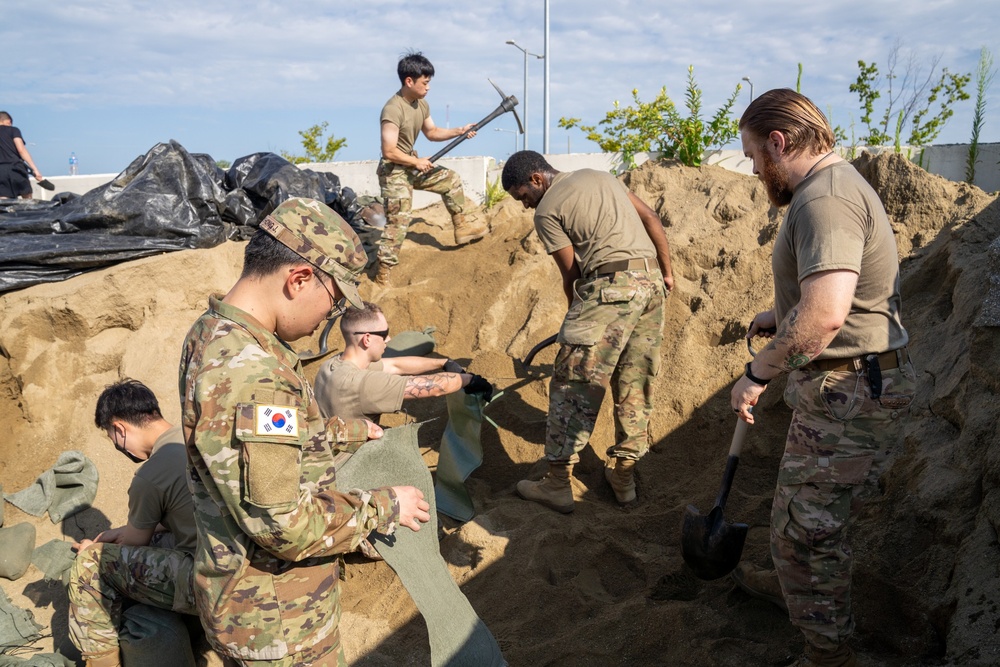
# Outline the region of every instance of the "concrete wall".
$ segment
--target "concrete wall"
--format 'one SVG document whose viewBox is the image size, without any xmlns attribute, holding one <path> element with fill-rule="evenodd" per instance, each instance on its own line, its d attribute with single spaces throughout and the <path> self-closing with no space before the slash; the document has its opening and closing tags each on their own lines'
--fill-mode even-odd
<svg viewBox="0 0 1000 667">
<path fill-rule="evenodd" d="M 358 195 L 380 196 L 380 189 L 376 173 L 377 161 L 356 161 L 350 162 L 316 163 L 299 165 L 317 172 L 330 172 L 338 176 L 343 186 L 350 187 Z M 488 174 L 496 168 L 493 157 L 445 157 L 438 160 L 435 164 L 457 171 L 462 180 L 463 189 L 467 197 L 478 203 L 484 200 Z M 413 209 L 423 208 L 441 200 L 440 195 L 421 191 L 415 191 L 412 205 Z"/>
<path fill-rule="evenodd" d="M 947 144 L 925 147 L 921 165 L 927 170 L 953 181 L 961 182 L 965 180 L 969 146 L 968 144 Z M 990 194 L 1000 191 L 1000 143 L 979 143 L 979 159 L 977 160 L 974 184 Z"/>
<path fill-rule="evenodd" d="M 479 203 L 485 198 L 486 184 L 499 178 L 500 168 L 492 157 L 444 157 L 437 163 L 459 172 L 467 198 Z M 379 187 L 376 174 L 377 161 L 356 161 L 310 164 L 300 166 L 319 172 L 331 172 L 337 175 L 343 185 L 351 188 L 359 195 L 379 196 Z M 926 170 L 957 182 L 964 181 L 968 144 L 949 144 L 924 148 L 923 165 Z M 574 154 L 553 154 L 546 157 L 557 170 L 566 171 L 587 168 L 610 171 L 620 171 L 623 167 L 619 155 L 602 153 L 578 153 Z M 980 158 L 977 168 L 975 184 L 989 193 L 1000 191 L 1000 143 L 980 144 Z M 33 185 L 34 197 L 45 200 L 60 192 L 84 193 L 113 179 L 117 174 L 98 174 L 77 176 L 57 176 L 48 178 L 57 187 L 54 192 L 45 191 Z M 744 174 L 752 174 L 752 164 L 738 149 L 715 150 L 706 155 L 705 162 Z M 413 205 L 415 209 L 422 208 L 441 200 L 439 195 L 416 190 Z M 636 164 L 641 164 L 652 157 L 647 154 L 637 154 Z M 844 155 L 848 150 L 840 147 L 839 151 Z"/>
</svg>

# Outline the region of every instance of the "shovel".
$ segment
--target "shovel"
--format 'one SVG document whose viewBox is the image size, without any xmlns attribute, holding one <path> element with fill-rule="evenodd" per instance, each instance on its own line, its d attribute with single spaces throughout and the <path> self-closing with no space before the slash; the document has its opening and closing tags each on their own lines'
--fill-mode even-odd
<svg viewBox="0 0 1000 667">
<path fill-rule="evenodd" d="M 688 505 L 683 519 L 681 546 L 684 560 L 697 577 L 704 580 L 714 580 L 722 577 L 734 570 L 740 560 L 748 529 L 748 524 L 725 522 L 723 510 L 732 485 L 748 426 L 747 422 L 738 418 L 726 464 L 721 487 L 712 510 L 706 516 L 692 505 Z"/>
</svg>

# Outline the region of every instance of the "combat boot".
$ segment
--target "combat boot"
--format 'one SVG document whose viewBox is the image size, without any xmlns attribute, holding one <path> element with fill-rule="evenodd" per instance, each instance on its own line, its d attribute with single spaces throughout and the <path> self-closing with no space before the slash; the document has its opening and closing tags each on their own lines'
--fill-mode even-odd
<svg viewBox="0 0 1000 667">
<path fill-rule="evenodd" d="M 731 575 L 737 586 L 753 597 L 764 600 L 776 605 L 786 613 L 788 612 L 776 571 L 768 570 L 746 562 L 740 562 Z"/>
<path fill-rule="evenodd" d="M 516 486 L 517 494 L 524 499 L 537 502 L 560 513 L 568 514 L 574 511 L 574 500 L 570 480 L 573 464 L 565 462 L 550 462 L 548 472 L 542 479 L 537 481 L 525 480 L 519 481 Z"/>
<path fill-rule="evenodd" d="M 375 282 L 382 287 L 387 287 L 391 286 L 390 279 L 391 266 L 384 264 L 380 262 L 378 266 L 378 270 L 375 278 Z"/>
<path fill-rule="evenodd" d="M 489 228 L 487 224 L 474 214 L 467 219 L 464 214 L 455 214 L 452 218 L 454 228 L 455 240 L 456 245 L 464 245 L 482 238 L 489 233 Z"/>
<path fill-rule="evenodd" d="M 121 663 L 119 651 L 116 650 L 112 653 L 108 653 L 103 655 L 90 657 L 86 659 L 86 667 L 121 667 L 122 663 Z"/>
<path fill-rule="evenodd" d="M 610 483 L 618 503 L 622 505 L 636 501 L 636 486 L 634 476 L 635 460 L 615 457 L 608 460 L 604 471 L 606 480 Z"/>
<path fill-rule="evenodd" d="M 820 649 L 807 643 L 805 654 L 788 667 L 857 667 L 858 663 L 855 655 L 851 648 L 845 644 L 839 646 L 835 649 Z"/>
</svg>

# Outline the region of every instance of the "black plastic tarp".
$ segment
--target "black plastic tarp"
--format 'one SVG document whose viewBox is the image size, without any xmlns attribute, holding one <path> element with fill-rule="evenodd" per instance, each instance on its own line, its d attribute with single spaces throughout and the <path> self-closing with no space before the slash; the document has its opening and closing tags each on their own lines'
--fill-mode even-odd
<svg viewBox="0 0 1000 667">
<path fill-rule="evenodd" d="M 115 179 L 80 196 L 63 192 L 50 201 L 0 200 L 0 292 L 66 279 L 86 271 L 173 250 L 214 247 L 228 239 L 248 239 L 261 219 L 288 197 L 307 197 L 324 201 L 355 227 L 366 230 L 357 198 L 351 188 L 342 188 L 336 175 L 301 169 L 274 153 L 257 153 L 237 159 L 227 172 L 220 169 L 209 155 L 188 153 L 179 143 L 173 141 L 158 144 L 135 160 Z"/>
</svg>

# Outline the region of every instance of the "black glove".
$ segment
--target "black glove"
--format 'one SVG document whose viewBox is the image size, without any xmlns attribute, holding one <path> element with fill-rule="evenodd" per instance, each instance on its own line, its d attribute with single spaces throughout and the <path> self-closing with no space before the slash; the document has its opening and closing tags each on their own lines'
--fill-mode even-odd
<svg viewBox="0 0 1000 667">
<path fill-rule="evenodd" d="M 486 402 L 490 401 L 494 391 L 493 385 L 483 377 L 478 375 L 472 375 L 472 378 L 464 388 L 465 393 L 471 395 L 480 395 Z"/>
<path fill-rule="evenodd" d="M 448 359 L 444 365 L 443 370 L 444 372 L 455 373 L 460 374 L 465 372 L 465 369 L 459 364 L 453 360 Z"/>
</svg>

